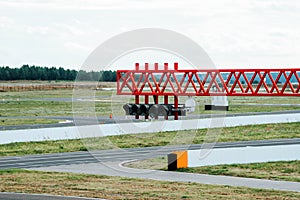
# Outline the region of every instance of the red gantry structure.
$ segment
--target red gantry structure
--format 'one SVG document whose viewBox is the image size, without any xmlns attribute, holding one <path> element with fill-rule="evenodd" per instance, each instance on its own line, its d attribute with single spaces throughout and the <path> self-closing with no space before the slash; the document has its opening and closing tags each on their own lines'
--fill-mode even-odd
<svg viewBox="0 0 300 200">
<path fill-rule="evenodd" d="M 117 70 L 117 95 L 135 95 L 135 104 L 140 104 L 139 99 L 141 95 L 145 97 L 145 105 L 149 105 L 149 96 L 154 96 L 154 104 L 158 104 L 158 96 L 164 96 L 164 105 L 168 105 L 168 97 L 173 95 L 174 99 L 173 109 L 174 119 L 177 120 L 180 112 L 178 105 L 178 97 L 181 96 L 300 96 L 300 68 L 280 69 L 194 69 L 178 69 L 178 63 L 174 63 L 174 67 L 169 68 L 168 63 L 164 63 L 163 67 L 160 69 L 157 62 L 151 68 L 147 62 L 142 68 L 137 62 L 134 70 Z M 140 115 L 135 112 L 136 118 Z M 144 114 L 147 118 L 148 114 Z"/>
</svg>

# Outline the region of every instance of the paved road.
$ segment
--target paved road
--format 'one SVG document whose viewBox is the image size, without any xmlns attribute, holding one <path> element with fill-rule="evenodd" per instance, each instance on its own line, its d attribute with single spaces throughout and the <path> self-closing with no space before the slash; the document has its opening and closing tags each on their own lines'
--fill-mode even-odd
<svg viewBox="0 0 300 200">
<path fill-rule="evenodd" d="M 40 119 L 53 119 L 65 121 L 70 121 L 67 123 L 41 124 L 20 125 L 6 126 L 2 126 L 0 127 L 0 131 L 3 130 L 11 130 L 34 129 L 43 128 L 64 127 L 75 126 L 74 120 L 73 116 L 12 116 L 10 117 L 0 116 L 0 119 L 5 118 L 10 118 L 19 119 L 23 118 Z M 257 112 L 243 113 L 221 114 L 191 114 L 185 117 L 182 117 L 182 119 L 202 119 L 207 118 L 228 117 L 243 116 L 264 115 L 285 114 L 289 114 L 300 113 L 300 110 L 290 110 L 289 111 L 285 111 L 263 112 Z M 117 123 L 142 122 L 141 120 L 131 119 L 124 119 L 124 117 L 114 117 L 112 120 L 108 117 L 98 117 L 97 122 L 96 124 L 94 118 L 83 117 L 79 118 L 77 117 L 75 121 L 77 121 L 82 125 L 108 124 Z M 170 119 L 173 117 L 169 117 Z"/>
<path fill-rule="evenodd" d="M 295 191 L 300 192 L 300 183 L 281 181 L 275 181 L 254 179 L 233 177 L 217 176 L 185 173 L 160 171 L 156 170 L 144 170 L 128 168 L 122 166 L 122 163 L 132 160 L 150 158 L 165 155 L 175 150 L 192 149 L 199 149 L 203 145 L 183 145 L 181 146 L 151 147 L 143 148 L 122 149 L 87 152 L 78 152 L 58 154 L 52 154 L 17 157 L 6 157 L 0 159 L 0 165 L 2 169 L 7 168 L 20 168 L 51 171 L 70 172 L 92 174 L 98 174 L 114 176 L 122 176 L 134 178 L 144 178 L 156 180 L 188 182 L 192 182 L 206 184 L 226 185 L 268 189 Z M 272 140 L 258 141 L 235 142 L 217 143 L 214 148 L 224 148 L 234 147 L 257 146 L 274 145 L 295 144 L 300 144 L 300 138 L 295 139 Z"/>
<path fill-rule="evenodd" d="M 4 192 L 6 193 L 0 193 L 0 200 L 96 200 L 96 198 L 91 198 L 75 197 L 59 196 L 51 195 L 35 194 L 31 194 L 13 193 L 8 193 Z"/>
<path fill-rule="evenodd" d="M 163 181 L 171 181 L 182 182 L 195 183 L 216 185 L 220 185 L 242 187 L 256 188 L 274 190 L 289 191 L 300 192 L 300 182 L 276 181 L 260 179 L 247 178 L 224 176 L 187 173 L 167 171 L 140 169 L 127 168 L 123 166 L 121 162 L 104 162 L 102 163 L 79 164 L 63 165 L 59 166 L 36 168 L 32 168 L 36 170 L 47 171 L 67 172 L 89 174 L 95 174 L 113 176 L 120 176 L 124 177 L 133 178 L 149 179 Z"/>
<path fill-rule="evenodd" d="M 139 148 L 121 149 L 108 150 L 104 150 L 85 152 L 58 153 L 54 154 L 42 154 L 38 155 L 24 156 L 4 157 L 0 158 L 0 169 L 15 168 L 33 168 L 53 166 L 61 165 L 82 164 L 104 162 L 120 162 L 137 159 L 144 159 L 167 155 L 172 151 L 189 149 L 190 150 L 197 149 L 206 148 L 207 145 L 197 144 L 192 145 L 187 145 L 165 146 Z M 300 144 L 300 137 L 295 139 L 289 139 L 267 140 L 248 141 L 234 142 L 228 142 L 216 143 L 213 148 L 224 148 L 257 146 L 280 145 L 296 144 Z"/>
</svg>

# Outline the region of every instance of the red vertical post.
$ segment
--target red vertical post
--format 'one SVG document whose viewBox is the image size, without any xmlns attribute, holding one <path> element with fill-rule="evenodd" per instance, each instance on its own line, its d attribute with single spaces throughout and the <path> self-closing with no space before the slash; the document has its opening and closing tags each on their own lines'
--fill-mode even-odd
<svg viewBox="0 0 300 200">
<path fill-rule="evenodd" d="M 176 70 L 177 72 L 178 68 L 178 63 L 176 61 L 174 64 L 174 70 Z"/>
<path fill-rule="evenodd" d="M 178 120 L 178 96 L 174 96 L 174 108 L 176 111 L 174 113 L 174 120 Z"/>
<path fill-rule="evenodd" d="M 139 63 L 135 63 L 135 70 L 138 71 L 139 71 Z"/>
<path fill-rule="evenodd" d="M 133 76 L 132 85 L 133 90 L 137 89 L 137 87 L 136 89 L 134 84 L 135 80 L 135 73 L 133 73 L 132 76 Z M 138 71 L 139 71 L 139 63 L 135 63 L 135 70 Z M 135 91 L 134 90 L 134 92 L 135 92 Z M 138 101 L 139 101 L 139 100 L 138 99 Z"/>
<path fill-rule="evenodd" d="M 117 80 L 117 94 L 120 94 L 121 92 L 120 88 L 120 84 L 121 74 L 119 73 L 117 73 L 117 78 L 116 76 Z"/>
<path fill-rule="evenodd" d="M 158 104 L 158 96 L 156 95 L 152 96 L 154 97 L 154 104 Z"/>
<path fill-rule="evenodd" d="M 145 95 L 145 104 L 149 104 L 149 96 L 147 95 Z M 145 119 L 148 119 L 150 117 L 147 115 L 145 115 Z"/>
<path fill-rule="evenodd" d="M 158 104 L 158 95 L 154 95 L 153 98 L 154 96 L 154 104 Z M 158 63 L 154 63 L 154 70 L 157 71 L 158 71 Z M 154 118 L 157 119 L 158 119 L 158 117 L 158 116 Z M 157 91 L 156 90 L 156 92 L 157 92 Z"/>
<path fill-rule="evenodd" d="M 154 104 L 158 104 L 158 96 L 156 95 L 152 96 L 154 97 Z M 158 119 L 158 115 L 157 117 L 154 118 L 157 119 Z"/>
<path fill-rule="evenodd" d="M 139 95 L 135 95 L 135 104 L 139 104 Z M 139 119 L 139 115 L 135 115 L 135 119 Z"/>
<path fill-rule="evenodd" d="M 157 71 L 158 71 L 158 63 L 154 63 L 154 70 Z"/>
<path fill-rule="evenodd" d="M 149 63 L 145 63 L 145 71 L 148 71 L 149 69 Z"/>
<path fill-rule="evenodd" d="M 164 63 L 164 70 L 167 71 L 168 69 L 168 63 Z"/>
<path fill-rule="evenodd" d="M 165 95 L 164 98 L 164 104 L 167 105 L 168 105 L 168 95 Z M 166 115 L 165 118 L 165 120 L 168 120 L 168 115 Z"/>
</svg>

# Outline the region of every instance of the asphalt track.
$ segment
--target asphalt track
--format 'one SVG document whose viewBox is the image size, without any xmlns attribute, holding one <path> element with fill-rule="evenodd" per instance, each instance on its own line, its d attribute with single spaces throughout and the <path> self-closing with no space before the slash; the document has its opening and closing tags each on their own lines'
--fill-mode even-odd
<svg viewBox="0 0 300 200">
<path fill-rule="evenodd" d="M 49 154 L 28 156 L 16 157 L 4 157 L 0 159 L 0 163 L 1 169 L 16 168 L 32 169 L 36 170 L 66 172 L 107 175 L 112 176 L 121 176 L 135 178 L 144 178 L 156 180 L 187 182 L 191 182 L 207 184 L 238 186 L 267 189 L 293 191 L 300 192 L 300 183 L 284 181 L 275 181 L 256 179 L 219 176 L 173 172 L 154 170 L 146 170 L 127 168 L 122 165 L 124 163 L 133 160 L 151 158 L 159 156 L 164 156 L 175 150 L 192 149 L 198 149 L 206 146 L 200 145 L 181 145 L 179 146 L 149 147 L 143 148 L 120 149 L 84 152 L 78 152 L 55 154 Z M 300 138 L 294 139 L 267 140 L 218 143 L 215 144 L 214 148 L 224 148 L 237 147 L 256 146 L 277 145 L 300 144 Z"/>
<path fill-rule="evenodd" d="M 164 156 L 175 150 L 194 149 L 200 149 L 203 145 L 183 145 L 179 146 L 152 147 L 142 148 L 122 149 L 85 152 L 77 152 L 57 154 L 48 154 L 40 155 L 8 157 L 0 158 L 0 169 L 19 168 L 47 171 L 68 172 L 92 174 L 99 174 L 113 176 L 122 176 L 134 178 L 143 178 L 166 181 L 191 182 L 205 184 L 240 186 L 255 188 L 290 191 L 300 192 L 300 183 L 284 181 L 275 181 L 235 177 L 219 176 L 173 172 L 169 172 L 154 170 L 143 170 L 127 168 L 122 165 L 123 163 L 141 158 L 145 159 L 160 156 Z M 235 147 L 256 146 L 279 145 L 300 144 L 300 138 L 296 139 L 287 139 L 275 140 L 255 141 L 216 143 L 214 148 L 224 148 Z M 84 198 L 40 195 L 36 195 L 8 193 L 0 193 L 0 199 L 16 200 L 23 199 L 33 200 L 38 199 L 44 200 L 53 199 L 63 200 L 64 199 L 91 199 L 89 198 Z M 288 111 L 257 113 L 231 114 L 221 115 L 199 115 L 189 116 L 188 119 L 199 118 L 204 118 L 226 116 L 242 116 L 272 114 L 299 113 L 299 110 Z M 53 127 L 57 127 L 74 126 L 74 123 L 64 123 L 61 124 L 39 125 L 7 127 L 9 129 L 39 128 Z M 99 122 L 104 123 L 115 123 L 115 119 L 99 118 Z M 56 117 L 63 120 L 71 120 L 74 118 L 66 116 L 67 117 Z M 89 122 L 89 118 L 82 118 L 81 121 L 86 120 L 87 125 Z M 125 123 L 135 121 L 131 119 L 122 121 Z M 117 120 L 119 124 L 121 120 Z"/>
<path fill-rule="evenodd" d="M 0 169 L 19 168 L 24 168 L 28 169 L 33 168 L 45 167 L 61 165 L 66 165 L 81 164 L 105 162 L 121 162 L 138 159 L 140 158 L 143 159 L 151 158 L 160 156 L 164 156 L 173 151 L 180 150 L 191 150 L 204 148 L 209 145 L 197 144 L 192 145 L 187 145 L 165 146 L 147 147 L 141 148 L 119 149 L 110 150 L 88 151 L 64 153 L 48 154 L 44 154 L 25 156 L 4 157 L 0 158 Z M 213 148 L 226 148 L 241 147 L 258 146 L 279 145 L 300 144 L 300 137 L 295 139 L 289 139 L 267 140 L 246 141 L 236 142 L 228 142 L 216 143 Z"/>
<path fill-rule="evenodd" d="M 269 189 L 295 191 L 300 192 L 300 183 L 281 181 L 273 181 L 243 178 L 230 177 L 171 172 L 164 172 L 152 170 L 144 170 L 130 169 L 122 166 L 122 163 L 139 158 L 145 159 L 159 156 L 163 156 L 175 150 L 194 149 L 199 149 L 203 145 L 183 145 L 181 146 L 155 147 L 97 151 L 91 152 L 78 152 L 58 154 L 52 154 L 17 157 L 10 157 L 0 158 L 0 169 L 17 168 L 57 171 L 100 174 L 125 176 L 137 178 L 147 178 L 157 180 L 164 180 L 186 182 L 193 182 L 205 184 L 227 185 Z M 0 193 L 0 200 L 51 200 L 49 199 L 58 200 L 92 200 L 93 198 L 70 197 L 49 195 L 28 194 L 12 193 Z M 214 148 L 223 148 L 236 147 L 255 146 L 299 144 L 300 138 L 298 139 L 270 140 L 262 141 L 254 141 L 227 143 L 219 143 L 215 144 Z M 72 116 L 57 117 L 47 116 L 29 118 L 42 118 L 64 120 L 68 120 L 68 123 L 45 124 L 6 126 L 0 127 L 0 130 L 31 129 L 42 128 L 60 127 L 75 126 L 74 120 Z M 193 119 L 217 117 L 228 116 L 243 116 L 273 114 L 299 113 L 300 110 L 287 111 L 254 113 L 232 114 L 213 114 L 190 115 L 184 119 Z M 130 119 L 110 119 L 106 117 L 99 117 L 98 122 L 104 124 L 115 123 L 116 120 L 120 123 L 136 122 L 136 120 Z M 300 104 L 295 105 L 263 104 L 259 105 L 255 104 L 254 106 L 300 106 Z M 54 98 L 44 99 L 46 101 L 71 101 L 67 98 L 57 99 Z M 89 125 L 91 120 L 88 118 L 80 118 L 80 122 Z M 11 118 L 28 118 L 28 116 L 19 116 Z M 10 118 L 8 117 L 0 117 L 1 118 Z M 244 106 L 245 104 L 239 105 Z"/>
<path fill-rule="evenodd" d="M 12 126 L 0 126 L 0 131 L 3 130 L 12 130 L 31 129 L 46 128 L 63 127 L 76 126 L 73 116 L 18 116 L 8 117 L 0 116 L 0 120 L 2 118 L 12 118 L 17 119 L 22 118 L 41 119 L 55 119 L 57 120 L 70 121 L 66 123 L 43 124 L 16 125 Z M 191 114 L 185 117 L 182 117 L 183 120 L 188 119 L 198 119 L 211 118 L 224 117 L 247 116 L 260 115 L 283 114 L 287 114 L 300 113 L 300 110 L 289 110 L 285 111 L 263 112 L 236 113 L 226 114 Z M 131 119 L 124 119 L 124 117 L 115 117 L 111 119 L 108 117 L 98 117 L 97 120 L 97 124 L 103 124 L 122 123 L 141 122 L 141 120 Z M 94 118 L 82 117 L 76 117 L 75 121 L 81 122 L 80 123 L 80 125 L 95 125 L 95 120 Z"/>
<path fill-rule="evenodd" d="M 265 189 L 300 192 L 300 182 L 276 181 L 260 179 L 247 178 L 224 176 L 220 176 L 200 174 L 187 173 L 155 170 L 139 169 L 128 168 L 123 166 L 124 163 L 134 160 L 149 158 L 158 156 L 159 155 L 165 155 L 172 150 L 186 149 L 186 146 L 179 146 L 176 148 L 168 147 L 166 148 L 158 147 L 150 149 L 148 148 L 125 150 L 118 151 L 118 150 L 103 153 L 96 152 L 92 154 L 98 162 L 94 162 L 81 164 L 69 164 L 44 167 L 30 168 L 31 169 L 46 171 L 68 172 L 88 174 L 95 174 L 113 176 L 119 176 L 133 178 L 149 179 L 163 181 L 171 181 L 195 183 L 232 186 L 255 188 Z M 263 141 L 269 145 L 279 143 L 284 145 L 285 141 Z M 222 144 L 218 144 L 219 148 L 232 146 L 234 144 L 227 144 L 229 143 Z M 294 143 L 294 142 L 299 144 L 299 138 L 293 142 L 290 139 L 286 144 Z M 239 143 L 238 145 L 251 146 L 251 143 L 243 144 Z M 259 145 L 253 140 L 255 146 Z"/>
<path fill-rule="evenodd" d="M 52 195 L 34 194 L 13 193 L 8 193 L 4 192 L 5 193 L 0 193 L 0 200 L 96 200 L 96 198 L 90 198 L 76 197 L 58 196 Z"/>
</svg>

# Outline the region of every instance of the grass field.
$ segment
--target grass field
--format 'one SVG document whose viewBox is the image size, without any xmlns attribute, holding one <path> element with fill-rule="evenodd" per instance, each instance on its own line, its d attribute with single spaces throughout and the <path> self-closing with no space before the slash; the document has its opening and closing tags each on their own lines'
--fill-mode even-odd
<svg viewBox="0 0 300 200">
<path fill-rule="evenodd" d="M 300 199 L 299 193 L 221 186 L 217 186 L 186 183 L 166 182 L 103 176 L 62 173 L 38 172 L 37 171 L 16 170 L 0 170 L 0 191 L 13 192 L 38 193 L 78 196 L 97 197 L 111 199 L 228 199 Z M 29 118 L 35 116 L 73 116 L 74 112 L 72 106 L 76 106 L 76 115 L 86 116 L 95 111 L 98 116 L 108 116 L 112 112 L 111 107 L 112 91 L 92 91 L 96 98 L 95 107 L 92 107 L 95 102 L 77 102 L 73 105 L 71 101 L 61 101 L 60 98 L 72 98 L 73 90 L 52 90 L 48 91 L 0 92 L 0 126 L 27 124 L 57 123 L 57 120 L 39 118 L 35 119 Z M 125 148 L 159 146 L 178 144 L 202 144 L 207 138 L 208 130 L 204 130 L 153 133 L 115 136 L 77 140 L 46 141 L 40 142 L 14 143 L 0 146 L 0 156 L 10 156 L 49 153 L 69 152 L 118 148 Z M 256 164 L 221 166 L 187 169 L 182 170 L 187 172 L 237 176 L 283 180 L 299 181 L 299 161 L 287 162 Z M 289 138 L 300 138 L 300 123 L 258 125 L 217 129 L 210 129 L 208 133 L 215 134 L 221 133 L 218 137 L 218 142 Z M 229 113 L 258 112 L 266 112 L 286 110 L 300 110 L 299 106 L 243 106 L 243 104 L 300 104 L 298 98 L 264 97 L 233 97 L 229 99 L 231 105 Z M 208 97 L 196 97 L 198 106 L 195 113 L 209 114 L 218 112 L 204 111 L 204 105 L 210 101 Z M 158 158 L 149 161 L 154 168 L 160 163 L 160 169 L 166 167 L 166 158 Z M 113 105 L 120 115 L 123 115 L 122 103 L 116 101 Z M 82 98 L 90 98 L 91 91 L 81 91 Z M 25 118 L 6 118 L 14 116 L 28 116 Z M 182 98 L 182 103 L 186 100 Z"/>
<path fill-rule="evenodd" d="M 73 196 L 89 197 L 111 199 L 246 199 L 300 199 L 300 193 L 294 192 L 277 191 L 258 189 L 253 189 L 242 187 L 219 186 L 207 185 L 192 183 L 184 183 L 148 180 L 144 179 L 138 179 L 115 177 L 96 175 L 88 175 L 68 173 L 40 172 L 34 171 L 16 170 L 0 170 L 0 177 L 1 181 L 0 188 L 0 192 L 13 192 L 30 193 L 49 194 Z"/>
<path fill-rule="evenodd" d="M 190 168 L 179 169 L 176 171 L 182 172 L 197 173 L 201 174 L 220 175 L 242 177 L 253 178 L 275 180 L 292 181 L 296 182 L 300 182 L 300 161 L 281 161 L 277 162 L 256 163 L 244 164 L 239 164 L 223 165 L 209 166 Z M 167 170 L 167 157 L 161 157 L 127 163 L 126 166 L 129 167 L 143 169 L 148 169 Z"/>
<path fill-rule="evenodd" d="M 73 116 L 72 101 L 73 90 L 53 90 L 49 91 L 37 91 L 15 92 L 8 92 L 0 93 L 0 116 L 6 117 L 7 116 L 68 116 Z M 112 92 L 108 91 L 92 91 L 86 92 L 84 89 L 82 93 L 82 98 L 92 99 L 94 97 L 86 95 L 94 94 L 96 100 L 106 100 L 105 102 L 97 103 L 95 105 L 95 109 L 99 116 L 105 115 L 106 117 L 111 112 L 110 108 L 111 104 L 110 100 Z M 76 102 L 77 108 L 84 108 L 81 110 L 83 117 L 86 113 L 85 107 L 91 106 L 89 101 L 83 101 L 81 102 Z"/>
<path fill-rule="evenodd" d="M 275 162 L 261 163 L 243 164 L 221 165 L 214 166 L 202 167 L 183 169 L 177 170 L 184 172 L 196 173 L 216 175 L 221 175 L 232 176 L 243 177 L 263 179 L 278 180 L 300 182 L 300 160 L 296 161 L 289 161 Z"/>
<path fill-rule="evenodd" d="M 125 103 L 134 102 L 133 97 L 127 96 L 117 96 L 114 91 L 93 90 L 89 89 L 82 89 L 74 91 L 70 89 L 63 89 L 59 90 L 45 90 L 35 91 L 13 92 L 0 92 L 0 117 L 10 117 L 25 116 L 29 117 L 58 116 L 73 116 L 74 113 L 77 116 L 92 116 L 96 115 L 108 118 L 111 113 L 115 116 L 125 116 L 125 113 L 122 108 Z M 229 100 L 230 109 L 227 113 L 265 112 L 289 110 L 300 110 L 298 98 L 290 97 L 230 97 Z M 210 97 L 195 97 L 197 104 L 196 111 L 192 114 L 203 114 L 226 113 L 223 111 L 204 111 L 204 105 L 210 103 Z M 4 120 L 1 125 L 17 125 L 37 123 L 43 123 L 39 120 L 33 118 L 30 122 L 25 120 Z M 252 106 L 246 104 L 293 104 L 291 105 L 266 106 L 260 105 Z M 187 97 L 180 97 L 180 102 L 184 103 Z M 80 101 L 72 102 L 73 94 L 75 99 L 81 99 Z M 56 121 L 49 121 L 44 123 L 56 123 Z M 111 86 L 112 83 L 102 83 Z M 139 100 L 143 103 L 143 97 Z M 163 102 L 162 96 L 159 102 Z M 172 102 L 172 97 L 169 101 Z"/>
<path fill-rule="evenodd" d="M 59 121 L 60 120 L 52 119 L 45 119 L 41 118 L 37 119 L 31 118 L 0 118 L 0 126 L 7 126 L 23 124 L 49 124 L 58 123 Z"/>
<path fill-rule="evenodd" d="M 213 141 L 209 141 L 215 138 L 206 137 L 208 132 L 210 136 L 216 134 L 216 138 L 218 142 L 227 142 L 253 140 L 261 140 L 285 138 L 300 138 L 300 123 L 285 123 L 283 124 L 250 125 L 249 126 L 231 127 L 220 129 L 205 129 L 184 131 L 172 132 L 165 132 L 123 135 L 95 138 L 72 140 L 49 141 L 37 142 L 13 143 L 12 144 L 0 145 L 0 156 L 17 155 L 21 155 L 47 153 L 70 152 L 79 151 L 96 150 L 116 148 L 128 148 L 139 147 L 160 146 L 182 144 L 200 144 L 204 142 L 215 142 Z"/>
</svg>

